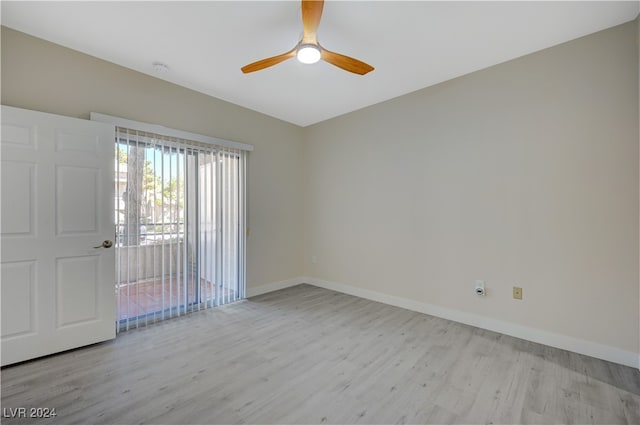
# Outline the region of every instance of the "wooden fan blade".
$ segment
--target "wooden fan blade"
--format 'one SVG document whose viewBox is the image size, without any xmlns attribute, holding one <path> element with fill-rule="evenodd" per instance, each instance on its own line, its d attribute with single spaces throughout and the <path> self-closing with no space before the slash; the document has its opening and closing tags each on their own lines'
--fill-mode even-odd
<svg viewBox="0 0 640 425">
<path fill-rule="evenodd" d="M 317 44 L 317 30 L 319 26 L 323 9 L 324 0 L 302 0 L 302 9 L 303 33 L 302 44 Z"/>
<path fill-rule="evenodd" d="M 272 57 L 260 60 L 247 65 L 241 68 L 242 72 L 246 74 L 264 69 L 270 67 L 286 60 L 295 56 L 296 52 L 296 47 L 288 52 Z"/>
<path fill-rule="evenodd" d="M 321 48 L 321 58 L 325 61 L 344 70 L 360 75 L 364 75 L 371 71 L 373 71 L 375 68 L 359 60 Z"/>
</svg>

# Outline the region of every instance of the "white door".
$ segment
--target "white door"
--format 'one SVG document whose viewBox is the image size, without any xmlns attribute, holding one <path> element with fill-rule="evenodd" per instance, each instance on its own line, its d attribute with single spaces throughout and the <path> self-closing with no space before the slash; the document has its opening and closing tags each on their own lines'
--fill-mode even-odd
<svg viewBox="0 0 640 425">
<path fill-rule="evenodd" d="M 1 299 L 1 365 L 5 365 L 110 339 L 115 338 L 115 249 L 102 247 L 103 241 L 112 241 L 114 237 L 113 210 L 114 127 L 107 124 L 2 106 L 1 125 L 1 226 L 0 277 Z"/>
</svg>

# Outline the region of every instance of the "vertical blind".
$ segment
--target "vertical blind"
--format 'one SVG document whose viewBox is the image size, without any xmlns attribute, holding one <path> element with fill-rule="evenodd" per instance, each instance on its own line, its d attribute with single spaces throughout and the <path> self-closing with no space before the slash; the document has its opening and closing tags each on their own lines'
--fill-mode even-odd
<svg viewBox="0 0 640 425">
<path fill-rule="evenodd" d="M 246 172 L 246 154 L 244 150 L 202 143 L 117 127 L 115 172 L 116 178 L 116 285 L 118 330 L 124 330 L 234 301 L 244 297 L 245 280 Z"/>
</svg>

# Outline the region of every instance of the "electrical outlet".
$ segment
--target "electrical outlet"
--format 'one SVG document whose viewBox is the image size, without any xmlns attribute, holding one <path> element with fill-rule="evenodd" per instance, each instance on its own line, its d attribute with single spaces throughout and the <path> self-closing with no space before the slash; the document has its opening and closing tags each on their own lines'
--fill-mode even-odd
<svg viewBox="0 0 640 425">
<path fill-rule="evenodd" d="M 523 289 L 520 287 L 515 287 L 514 285 L 513 290 L 513 298 L 515 299 L 522 300 L 523 298 Z"/>
<path fill-rule="evenodd" d="M 315 264 L 316 263 L 318 262 L 317 256 L 313 255 L 315 256 L 311 256 L 311 262 Z"/>
</svg>

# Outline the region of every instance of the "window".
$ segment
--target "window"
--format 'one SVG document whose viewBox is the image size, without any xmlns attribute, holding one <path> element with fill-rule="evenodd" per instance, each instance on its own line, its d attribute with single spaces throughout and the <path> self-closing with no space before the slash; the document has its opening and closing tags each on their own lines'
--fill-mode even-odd
<svg viewBox="0 0 640 425">
<path fill-rule="evenodd" d="M 156 321 L 231 302 L 244 297 L 245 282 L 246 188 L 246 149 L 239 148 L 169 136 L 117 126 L 116 133 L 115 185 L 116 280 L 117 318 L 120 330 L 146 325 Z"/>
</svg>

